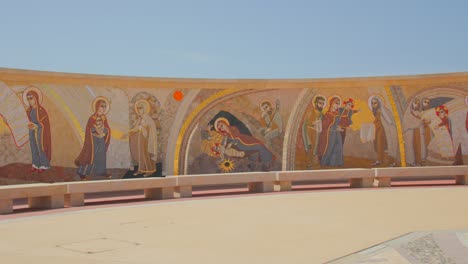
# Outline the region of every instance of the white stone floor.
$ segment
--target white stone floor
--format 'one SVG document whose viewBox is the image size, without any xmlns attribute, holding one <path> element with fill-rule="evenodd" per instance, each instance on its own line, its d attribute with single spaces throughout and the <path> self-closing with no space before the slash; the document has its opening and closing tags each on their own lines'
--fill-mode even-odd
<svg viewBox="0 0 468 264">
<path fill-rule="evenodd" d="M 411 232 L 450 229 L 464 230 L 468 228 L 468 187 L 462 186 L 443 187 L 329 190 L 325 191 L 305 191 L 269 194 L 210 197 L 205 199 L 154 201 L 103 208 L 86 207 L 79 211 L 50 210 L 48 214 L 30 217 L 8 218 L 0 216 L 0 263 L 65 263 L 69 264 L 80 263 L 301 263 L 324 263 L 374 246 Z"/>
</svg>

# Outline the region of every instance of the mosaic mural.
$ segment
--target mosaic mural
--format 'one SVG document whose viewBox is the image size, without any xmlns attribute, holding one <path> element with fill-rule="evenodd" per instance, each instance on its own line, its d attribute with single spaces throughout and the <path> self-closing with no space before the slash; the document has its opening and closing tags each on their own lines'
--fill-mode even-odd
<svg viewBox="0 0 468 264">
<path fill-rule="evenodd" d="M 281 88 L 228 89 L 222 88 L 164 88 L 93 85 L 84 79 L 78 84 L 19 80 L 0 80 L 0 184 L 154 177 L 169 175 L 317 169 L 450 165 L 468 164 L 468 82 L 418 83 L 405 82 L 400 85 L 369 85 L 364 82 L 358 87 L 347 87 L 345 82 L 341 85 L 308 85 L 299 88 L 297 84 Z"/>
</svg>

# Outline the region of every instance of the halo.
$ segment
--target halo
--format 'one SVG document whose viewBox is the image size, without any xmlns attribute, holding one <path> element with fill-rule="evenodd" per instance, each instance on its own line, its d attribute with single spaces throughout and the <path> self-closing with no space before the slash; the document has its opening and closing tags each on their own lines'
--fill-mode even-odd
<svg viewBox="0 0 468 264">
<path fill-rule="evenodd" d="M 442 110 L 446 112 L 446 114 L 448 114 L 448 110 L 449 111 L 447 107 L 448 106 L 442 105 L 438 106 L 435 108 L 435 110 L 437 115 L 439 115 L 439 112 Z"/>
<path fill-rule="evenodd" d="M 377 98 L 380 102 L 381 103 L 381 107 L 385 106 L 384 105 L 384 101 L 385 102 L 382 96 L 380 95 L 371 95 L 368 99 L 368 106 L 371 111 L 372 109 L 372 100 L 373 98 Z"/>
<path fill-rule="evenodd" d="M 324 100 L 324 104 L 323 109 L 325 109 L 328 103 L 327 97 L 321 94 L 317 94 L 313 97 L 312 102 L 312 103 L 315 108 L 315 105 L 314 104 L 317 97 L 322 97 Z"/>
<path fill-rule="evenodd" d="M 99 96 L 97 97 L 93 100 L 92 105 L 93 113 L 96 113 L 96 103 L 101 100 L 105 101 L 107 105 L 107 106 L 106 110 L 104 114 L 107 114 L 109 112 L 110 108 L 110 103 L 109 99 L 103 96 Z"/>
<path fill-rule="evenodd" d="M 138 114 L 139 114 L 137 109 L 137 105 L 141 103 L 145 104 L 146 106 L 146 111 L 145 111 L 147 115 L 150 112 L 151 108 L 151 107 L 148 101 L 143 99 L 139 99 L 141 100 L 136 101 L 134 107 L 135 112 Z"/>
<path fill-rule="evenodd" d="M 328 97 L 327 102 L 331 102 L 330 101 L 332 98 L 337 97 L 338 98 L 340 102 L 339 105 L 341 106 L 343 101 L 341 97 L 341 96 L 334 94 L 336 95 L 332 95 Z"/>
<path fill-rule="evenodd" d="M 38 98 L 39 104 L 42 104 L 43 98 L 42 92 L 36 87 L 34 86 L 30 86 L 25 89 L 22 96 L 23 98 L 23 103 L 27 105 L 29 105 L 28 101 L 27 100 L 27 95 L 30 91 L 34 91 L 38 94 Z"/>
<path fill-rule="evenodd" d="M 263 104 L 265 103 L 269 103 L 271 108 L 273 108 L 274 105 L 273 105 L 272 101 L 268 99 L 266 99 L 262 100 L 259 104 L 259 108 L 262 110 L 263 110 L 262 107 Z"/>
<path fill-rule="evenodd" d="M 225 121 L 229 127 L 230 123 L 227 119 L 223 117 L 219 117 L 214 123 L 214 127 L 217 132 L 219 132 L 217 126 L 217 124 L 221 121 Z"/>
</svg>

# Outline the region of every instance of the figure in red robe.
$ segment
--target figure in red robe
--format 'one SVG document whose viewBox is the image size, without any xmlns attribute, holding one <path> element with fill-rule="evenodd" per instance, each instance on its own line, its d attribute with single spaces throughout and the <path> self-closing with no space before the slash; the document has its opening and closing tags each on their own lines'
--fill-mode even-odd
<svg viewBox="0 0 468 264">
<path fill-rule="evenodd" d="M 255 153 L 258 153 L 259 161 L 261 162 L 268 163 L 272 161 L 274 157 L 272 153 L 268 150 L 262 142 L 256 138 L 252 136 L 240 133 L 239 129 L 234 126 L 230 126 L 229 122 L 226 118 L 220 117 L 215 122 L 215 130 L 221 134 L 225 137 L 222 143 L 223 146 L 230 147 L 244 152 L 248 155 Z"/>
<path fill-rule="evenodd" d="M 86 127 L 84 145 L 79 155 L 75 161 L 75 165 L 78 166 L 77 172 L 82 180 L 87 180 L 90 175 L 110 177 L 107 173 L 106 160 L 106 155 L 110 141 L 111 130 L 109 126 L 106 114 L 107 114 L 109 107 L 109 101 L 104 97 L 97 97 L 93 103 L 94 109 L 95 110 L 94 114 L 89 117 Z"/>
<path fill-rule="evenodd" d="M 319 138 L 318 151 L 321 166 L 331 166 L 336 167 L 343 166 L 344 162 L 342 137 L 341 133 L 343 130 L 340 125 L 340 113 L 339 108 L 341 101 L 339 97 L 332 97 L 329 102 L 329 106 L 328 110 L 323 117 L 322 122 L 322 131 Z"/>
<path fill-rule="evenodd" d="M 448 116 L 448 108 L 445 106 L 443 105 L 436 108 L 436 115 L 440 118 L 441 122 L 438 125 L 438 127 L 445 127 L 451 136 L 452 136 L 452 129 L 450 120 Z"/>
</svg>

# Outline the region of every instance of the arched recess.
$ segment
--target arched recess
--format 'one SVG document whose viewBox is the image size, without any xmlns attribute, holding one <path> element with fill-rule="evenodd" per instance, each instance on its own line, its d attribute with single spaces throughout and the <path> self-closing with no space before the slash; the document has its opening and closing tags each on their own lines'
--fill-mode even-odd
<svg viewBox="0 0 468 264">
<path fill-rule="evenodd" d="M 174 166 L 175 154 L 177 142 L 179 134 L 174 132 L 181 131 L 182 126 L 184 123 L 184 118 L 187 114 L 187 112 L 191 105 L 194 100 L 201 90 L 199 89 L 191 89 L 185 96 L 184 94 L 184 99 L 181 104 L 177 112 L 171 127 L 170 129 L 173 133 L 169 133 L 168 142 L 166 149 L 166 156 L 164 162 L 163 171 L 164 169 L 165 174 L 174 172 Z"/>
<path fill-rule="evenodd" d="M 403 131 L 406 131 L 406 125 L 409 121 L 408 117 L 411 115 L 410 109 L 411 103 L 417 98 L 420 100 L 427 98 L 431 99 L 438 98 L 454 98 L 444 103 L 443 104 L 450 108 L 449 117 L 452 120 L 452 132 L 451 136 L 455 150 L 457 150 L 457 146 L 461 145 L 462 153 L 468 153 L 468 134 L 464 132 L 465 130 L 465 123 L 453 121 L 454 116 L 458 116 L 458 120 L 464 119 L 468 110 L 465 99 L 468 95 L 467 87 L 459 86 L 453 86 L 449 87 L 445 86 L 435 86 L 431 87 L 427 87 L 415 93 L 408 97 L 407 103 L 404 107 L 401 119 L 403 126 Z M 411 163 L 415 162 L 414 154 L 410 154 L 413 146 L 405 142 L 406 147 L 405 149 L 405 153 L 407 157 L 407 162 Z M 443 165 L 452 165 L 452 161 L 450 160 L 445 162 L 439 162 Z M 441 102 L 435 105 L 434 104 L 428 109 L 433 109 L 441 103 Z M 408 137 L 404 138 L 407 142 Z"/>
<path fill-rule="evenodd" d="M 435 86 L 433 87 L 427 88 L 420 91 L 416 93 L 407 99 L 408 104 L 415 98 L 420 98 L 429 97 L 427 98 L 437 97 L 452 96 L 455 98 L 459 97 L 463 95 L 467 96 L 468 94 L 466 87 L 453 87 L 439 86 Z M 406 114 L 409 109 L 407 107 L 404 112 Z"/>
<path fill-rule="evenodd" d="M 259 90 L 257 89 L 242 90 L 236 89 L 227 89 L 214 94 L 205 100 L 185 118 L 177 138 L 175 146 L 173 168 L 174 175 L 186 174 L 187 168 L 186 158 L 189 152 L 190 148 L 189 144 L 192 133 L 198 124 L 202 116 L 206 114 L 214 106 L 229 100 L 235 97 L 252 93 L 269 91 L 274 89 Z"/>
<path fill-rule="evenodd" d="M 285 133 L 283 145 L 283 151 L 282 170 L 295 170 L 296 149 L 296 145 L 298 132 L 300 127 L 304 112 L 306 111 L 308 105 L 313 99 L 313 98 L 317 93 L 317 89 L 303 89 L 298 97 L 299 98 L 292 109 L 288 121 L 287 125 L 285 129 Z"/>
<path fill-rule="evenodd" d="M 25 124 L 29 122 L 24 106 L 21 100 L 21 93 L 14 90 L 4 83 L 0 81 L 0 118 L 2 118 L 17 148 L 21 148 L 23 146 L 29 141 L 28 134 L 28 130 Z"/>
</svg>

